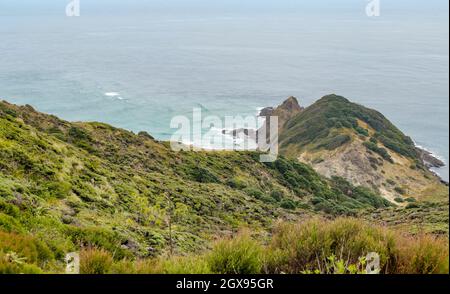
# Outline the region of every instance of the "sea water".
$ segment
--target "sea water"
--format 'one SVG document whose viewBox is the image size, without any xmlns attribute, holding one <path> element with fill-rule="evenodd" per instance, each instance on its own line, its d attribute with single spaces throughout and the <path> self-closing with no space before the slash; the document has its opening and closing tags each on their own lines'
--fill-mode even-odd
<svg viewBox="0 0 450 294">
<path fill-rule="evenodd" d="M 258 108 L 277 105 L 289 96 L 296 96 L 304 107 L 325 95 L 335 93 L 379 111 L 419 144 L 449 163 L 449 92 L 448 1 L 380 0 L 380 16 L 369 17 L 366 13 L 367 0 L 329 1 L 249 0 L 237 1 L 175 0 L 157 1 L 80 0 L 80 17 L 67 17 L 65 9 L 70 0 L 0 0 L 0 98 L 19 104 L 30 104 L 40 111 L 54 114 L 71 121 L 100 121 L 137 132 L 143 130 L 162 140 L 168 140 L 175 130 L 170 128 L 171 118 L 180 115 L 191 116 L 193 108 L 200 108 L 204 115 L 254 115 Z M 436 171 L 448 181 L 448 167 Z"/>
</svg>

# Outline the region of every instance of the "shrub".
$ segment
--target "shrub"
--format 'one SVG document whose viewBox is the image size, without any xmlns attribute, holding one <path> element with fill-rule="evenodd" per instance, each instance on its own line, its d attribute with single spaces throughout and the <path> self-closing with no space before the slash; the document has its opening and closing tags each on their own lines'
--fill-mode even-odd
<svg viewBox="0 0 450 294">
<path fill-rule="evenodd" d="M 167 274 L 208 274 L 212 273 L 209 267 L 208 261 L 202 256 L 189 256 L 187 257 L 174 257 L 167 259 L 162 259 L 160 262 L 162 270 L 160 273 Z"/>
<path fill-rule="evenodd" d="M 14 252 L 10 252 L 6 253 L 0 251 L 0 274 L 38 274 L 43 273 L 41 269 L 35 265 L 26 263 L 26 258 L 20 256 Z"/>
<path fill-rule="evenodd" d="M 260 244 L 252 239 L 248 233 L 243 232 L 233 239 L 227 239 L 219 241 L 214 247 L 208 257 L 208 263 L 212 272 L 219 274 L 256 274 L 261 273 L 263 266 L 263 250 Z"/>
<path fill-rule="evenodd" d="M 282 223 L 275 226 L 273 238 L 269 246 L 269 252 L 283 252 L 278 255 L 283 257 L 269 263 L 268 269 L 272 272 L 298 273 L 303 272 L 311 273 L 317 271 L 325 273 L 330 264 L 330 257 L 334 258 L 332 263 L 347 272 L 353 272 L 347 267 L 342 267 L 342 260 L 345 265 L 356 265 L 361 263 L 361 258 L 374 251 L 380 255 L 380 272 L 392 274 L 399 273 L 417 274 L 432 273 L 449 273 L 449 260 L 448 239 L 440 238 L 430 235 L 408 236 L 376 226 L 368 224 L 356 219 L 345 218 L 332 221 L 316 220 L 310 220 L 300 224 L 290 224 Z"/>
<path fill-rule="evenodd" d="M 395 187 L 394 190 L 398 193 L 402 195 L 405 195 L 406 193 L 406 192 L 403 188 L 399 187 Z"/>
<path fill-rule="evenodd" d="M 20 210 L 19 209 L 16 205 L 11 204 L 1 199 L 0 200 L 0 211 L 1 211 L 7 215 L 17 218 L 19 215 Z"/>
<path fill-rule="evenodd" d="M 48 184 L 47 187 L 50 197 L 53 197 L 61 199 L 66 198 L 69 194 L 71 192 L 72 188 L 71 184 L 66 182 L 55 182 Z"/>
<path fill-rule="evenodd" d="M 394 162 L 392 158 L 389 154 L 387 150 L 381 147 L 378 147 L 377 144 L 370 142 L 364 142 L 363 144 L 367 149 L 372 151 L 378 154 L 384 159 L 391 163 L 393 163 Z"/>
<path fill-rule="evenodd" d="M 219 183 L 220 181 L 218 177 L 208 169 L 200 167 L 194 167 L 191 172 L 191 176 L 193 180 L 202 183 Z"/>
<path fill-rule="evenodd" d="M 392 235 L 385 231 L 366 225 L 360 221 L 352 219 L 337 219 L 336 221 L 328 222 L 321 220 L 311 220 L 301 224 L 281 224 L 275 228 L 274 235 L 270 247 L 274 250 L 278 249 L 287 252 L 289 257 L 288 263 L 280 266 L 283 271 L 290 273 L 298 273 L 305 271 L 316 269 L 318 266 L 322 268 L 326 267 L 327 258 L 331 256 L 336 256 L 340 259 L 345 258 L 349 263 L 354 264 L 358 263 L 360 257 L 364 256 L 370 252 L 377 252 L 381 258 L 381 267 L 386 270 L 392 261 L 394 240 Z"/>
<path fill-rule="evenodd" d="M 47 245 L 43 242 L 31 236 L 27 235 L 23 235 L 15 233 L 4 232 L 0 231 L 0 251 L 6 254 L 12 252 L 16 253 L 16 254 L 24 259 L 26 263 L 38 265 L 43 265 L 54 259 L 54 255 Z"/>
<path fill-rule="evenodd" d="M 5 214 L 0 212 L 0 229 L 9 232 L 23 232 L 23 230 L 22 226 L 16 218 L 10 215 Z"/>
<path fill-rule="evenodd" d="M 328 150 L 332 150 L 337 149 L 337 148 L 342 146 L 351 141 L 351 137 L 348 135 L 337 135 L 337 136 L 327 139 L 317 147 L 320 148 L 324 148 Z"/>
<path fill-rule="evenodd" d="M 358 126 L 354 128 L 360 135 L 367 137 L 369 136 L 369 134 L 368 130 L 363 128 L 359 126 Z"/>
<path fill-rule="evenodd" d="M 127 259 L 124 259 L 117 262 L 113 263 L 108 273 L 115 274 L 162 274 L 164 271 L 162 267 L 162 263 L 157 261 L 160 261 L 156 259 L 140 259 L 135 261 Z"/>
<path fill-rule="evenodd" d="M 80 274 L 104 274 L 108 273 L 111 269 L 113 263 L 113 259 L 110 253 L 102 249 L 89 248 L 91 249 L 83 250 L 80 253 Z"/>
<path fill-rule="evenodd" d="M 406 209 L 410 209 L 419 208 L 419 207 L 420 206 L 415 203 L 408 203 L 408 206 L 407 204 Z"/>
<path fill-rule="evenodd" d="M 270 195 L 274 200 L 278 202 L 282 200 L 285 196 L 283 191 L 279 190 L 275 190 L 273 191 L 272 191 Z"/>
<path fill-rule="evenodd" d="M 294 201 L 290 199 L 285 199 L 281 202 L 280 206 L 285 209 L 293 210 L 296 209 L 296 205 Z"/>
<path fill-rule="evenodd" d="M 258 189 L 249 187 L 249 188 L 244 189 L 244 192 L 248 195 L 257 199 L 261 199 L 263 196 L 264 195 L 262 191 Z"/>
<path fill-rule="evenodd" d="M 247 187 L 247 183 L 243 180 L 238 177 L 234 177 L 234 178 L 228 180 L 227 183 L 228 186 L 235 189 L 243 189 Z"/>
<path fill-rule="evenodd" d="M 389 185 L 393 186 L 397 184 L 396 183 L 395 181 L 391 179 L 387 179 L 386 181 Z"/>
<path fill-rule="evenodd" d="M 115 252 L 115 257 L 119 259 L 122 258 L 131 256 L 131 253 L 125 249 L 122 249 L 120 245 L 125 241 L 117 232 L 113 232 L 105 229 L 93 228 L 89 227 L 85 228 L 81 228 L 73 226 L 66 226 L 66 233 L 74 244 L 81 244 L 85 246 L 105 249 L 111 252 Z"/>
<path fill-rule="evenodd" d="M 398 247 L 399 245 L 397 271 L 398 273 L 433 274 L 448 274 L 449 270 L 449 248 L 448 239 L 439 239 L 430 235 L 420 235 L 414 238 L 410 237 L 399 238 Z"/>
</svg>

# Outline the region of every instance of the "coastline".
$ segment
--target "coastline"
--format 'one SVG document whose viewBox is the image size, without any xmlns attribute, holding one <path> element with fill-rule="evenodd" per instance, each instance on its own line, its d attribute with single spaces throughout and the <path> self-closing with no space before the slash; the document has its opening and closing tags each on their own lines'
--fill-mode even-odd
<svg viewBox="0 0 450 294">
<path fill-rule="evenodd" d="M 443 178 L 443 176 L 437 171 L 434 169 L 439 169 L 443 168 L 447 166 L 447 164 L 444 159 L 440 157 L 436 154 L 424 147 L 414 142 L 414 144 L 428 170 L 438 177 L 441 181 L 443 183 L 447 185 L 448 186 L 449 185 L 449 181 Z"/>
</svg>

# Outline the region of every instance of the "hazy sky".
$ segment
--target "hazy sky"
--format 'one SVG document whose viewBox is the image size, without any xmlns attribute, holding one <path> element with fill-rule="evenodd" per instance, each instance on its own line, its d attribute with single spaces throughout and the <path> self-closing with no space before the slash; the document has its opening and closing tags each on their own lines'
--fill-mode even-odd
<svg viewBox="0 0 450 294">
<path fill-rule="evenodd" d="M 133 12 L 148 13 L 180 13 L 193 14 L 207 11 L 221 14 L 245 12 L 265 13 L 278 11 L 298 13 L 346 13 L 357 14 L 364 13 L 365 6 L 370 0 L 312 0 L 308 1 L 296 0 L 125 0 L 80 0 L 82 13 L 86 15 L 94 13 L 112 13 L 116 14 Z M 445 0 L 380 0 L 382 11 L 386 14 L 425 14 L 435 16 L 448 16 L 448 8 L 449 2 Z M 0 15 L 58 14 L 64 11 L 64 7 L 72 0 L 0 0 Z"/>
</svg>

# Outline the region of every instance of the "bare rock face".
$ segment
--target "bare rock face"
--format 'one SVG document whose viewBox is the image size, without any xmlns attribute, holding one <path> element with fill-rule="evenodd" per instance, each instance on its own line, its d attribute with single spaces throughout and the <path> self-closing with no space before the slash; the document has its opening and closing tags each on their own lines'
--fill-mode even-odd
<svg viewBox="0 0 450 294">
<path fill-rule="evenodd" d="M 278 116 L 279 127 L 282 128 L 287 121 L 295 116 L 301 112 L 304 108 L 301 107 L 296 97 L 292 96 L 285 100 L 282 104 L 275 108 L 270 107 L 262 109 L 259 116 L 263 117 Z"/>
<path fill-rule="evenodd" d="M 286 100 L 279 106 L 278 106 L 276 110 L 284 110 L 290 112 L 293 116 L 304 109 L 299 105 L 297 98 L 296 98 L 292 96 Z"/>
<path fill-rule="evenodd" d="M 446 166 L 444 165 L 446 164 L 437 158 L 430 152 L 426 150 L 419 148 L 417 148 L 417 150 L 421 159 L 428 168 L 438 168 Z"/>
<path fill-rule="evenodd" d="M 271 129 L 270 128 L 270 116 L 277 116 L 278 118 L 279 129 L 281 130 L 285 123 L 292 118 L 301 112 L 304 108 L 299 105 L 297 98 L 291 96 L 280 105 L 276 108 L 272 107 L 267 107 L 262 109 L 259 114 L 260 117 L 265 117 L 267 130 Z M 243 135 L 250 138 L 256 142 L 258 141 L 258 134 L 261 130 L 252 130 L 241 128 L 240 129 L 230 130 L 223 130 L 222 133 L 236 137 Z"/>
<path fill-rule="evenodd" d="M 273 112 L 275 109 L 272 107 L 267 107 L 265 108 L 264 108 L 260 111 L 259 116 L 264 117 L 271 116 Z"/>
</svg>

